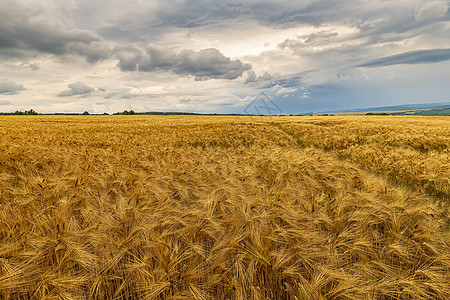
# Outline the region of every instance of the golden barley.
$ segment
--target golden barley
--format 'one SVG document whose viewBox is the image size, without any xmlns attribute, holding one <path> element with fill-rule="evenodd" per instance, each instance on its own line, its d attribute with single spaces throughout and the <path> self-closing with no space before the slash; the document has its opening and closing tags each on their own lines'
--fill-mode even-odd
<svg viewBox="0 0 450 300">
<path fill-rule="evenodd" d="M 281 117 L 264 119 L 247 117 L 160 116 L 18 117 L 0 118 L 0 205 L 0 298 L 11 299 L 361 299 L 450 299 L 449 170 L 450 123 L 447 118 L 397 117 Z"/>
</svg>

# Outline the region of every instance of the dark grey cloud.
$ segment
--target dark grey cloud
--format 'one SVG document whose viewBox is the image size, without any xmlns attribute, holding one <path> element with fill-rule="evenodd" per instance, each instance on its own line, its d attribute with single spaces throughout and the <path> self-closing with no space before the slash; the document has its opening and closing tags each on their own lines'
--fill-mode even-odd
<svg viewBox="0 0 450 300">
<path fill-rule="evenodd" d="M 192 29 L 225 23 L 230 20 L 241 18 L 249 13 L 247 4 L 235 1 L 194 0 L 180 1 L 175 4 L 169 1 L 152 1 L 151 5 L 142 1 L 130 4 L 140 8 L 133 14 L 124 14 L 118 17 L 117 14 L 111 13 L 109 18 L 115 18 L 115 22 L 99 28 L 97 32 L 105 39 L 109 40 L 132 43 L 137 42 L 144 44 L 157 40 L 166 34 L 176 32 L 179 28 Z"/>
<path fill-rule="evenodd" d="M 119 61 L 118 66 L 121 71 L 136 71 L 139 65 L 146 55 L 147 55 L 143 49 L 139 47 L 131 45 L 127 45 L 123 46 L 119 46 L 114 49 L 115 55 Z"/>
<path fill-rule="evenodd" d="M 291 27 L 303 24 L 318 26 L 329 24 L 343 25 L 360 29 L 359 38 L 369 38 L 368 44 L 402 40 L 418 34 L 417 29 L 424 26 L 437 19 L 449 20 L 447 1 L 421 1 L 413 3 L 404 0 L 388 2 L 379 0 L 365 1 L 344 0 L 340 1 L 318 0 L 295 1 L 287 0 L 274 1 L 234 0 L 217 1 L 213 0 L 188 0 L 179 2 L 175 5 L 166 1 L 153 1 L 149 4 L 141 1 L 130 1 L 130 7 L 135 7 L 131 13 L 121 13 L 112 7 L 123 7 L 120 1 L 101 0 L 80 4 L 80 12 L 93 18 L 98 18 L 95 12 L 110 22 L 98 22 L 98 24 L 107 23 L 100 28 L 94 28 L 90 31 L 78 29 L 69 30 L 57 22 L 33 21 L 34 13 L 22 7 L 9 11 L 0 5 L 0 55 L 22 57 L 35 51 L 58 55 L 71 54 L 83 56 L 91 63 L 110 57 L 112 53 L 110 45 L 100 38 L 97 33 L 104 38 L 117 43 L 138 43 L 142 46 L 149 43 L 157 43 L 159 38 L 183 28 L 195 30 L 199 28 L 222 28 L 238 22 L 243 24 L 257 22 L 270 27 Z M 129 71 L 138 57 L 121 57 L 120 69 Z M 140 50 L 131 53 L 135 56 L 141 56 Z M 101 15 L 101 8 L 110 14 Z M 310 35 L 308 42 L 312 41 L 316 36 Z M 86 21 L 81 15 L 77 17 L 81 20 Z M 135 46 L 123 45 L 130 48 Z"/>
<path fill-rule="evenodd" d="M 210 26 L 217 24 L 225 23 L 231 20 L 253 20 L 265 25 L 277 27 L 282 26 L 290 26 L 293 24 L 310 24 L 317 25 L 335 20 L 352 16 L 353 11 L 348 11 L 349 8 L 363 10 L 367 3 L 347 0 L 340 1 L 318 0 L 295 1 L 289 0 L 272 1 L 266 0 L 261 1 L 247 0 L 236 1 L 232 0 L 219 1 L 211 0 L 189 0 L 178 3 L 175 7 L 171 2 L 160 1 L 157 9 L 149 13 L 149 20 L 162 27 L 195 28 Z M 335 13 L 340 11 L 341 15 Z"/>
<path fill-rule="evenodd" d="M 84 83 L 82 82 L 77 82 L 68 85 L 68 90 L 63 91 L 58 94 L 58 97 L 63 97 L 78 96 L 83 97 L 87 96 L 92 93 L 95 90 Z"/>
<path fill-rule="evenodd" d="M 179 2 L 175 5 L 169 1 L 154 1 L 154 7 L 149 8 L 141 3 L 135 3 L 136 6 L 140 6 L 142 10 L 139 14 L 122 16 L 112 24 L 101 27 L 96 31 L 107 40 L 132 43 L 137 42 L 143 44 L 160 39 L 164 35 L 176 32 L 180 29 L 195 30 L 205 28 L 221 30 L 234 24 L 241 24 L 245 28 L 247 23 L 251 26 L 257 23 L 270 27 L 292 27 L 301 24 L 309 24 L 314 26 L 337 21 L 348 24 L 353 17 L 355 25 L 360 19 L 360 14 L 355 17 L 351 14 L 356 10 L 361 12 L 367 5 L 363 3 L 355 3 L 349 0 L 345 1 L 313 0 L 300 1 L 284 0 L 277 1 L 231 0 L 218 1 L 214 0 L 188 0 Z M 372 15 L 368 11 L 367 16 Z"/>
<path fill-rule="evenodd" d="M 143 48 L 130 43 L 118 44 L 114 47 L 103 40 L 93 32 L 76 28 L 72 29 L 65 28 L 62 24 L 55 21 L 45 21 L 41 18 L 31 18 L 34 12 L 18 6 L 13 9 L 7 9 L 8 6 L 0 5 L 0 56 L 7 57 L 24 58 L 36 56 L 42 53 L 60 56 L 74 55 L 84 57 L 89 64 L 113 57 L 118 58 L 118 67 L 123 71 L 137 71 L 142 72 L 167 71 L 183 76 L 193 75 L 196 80 L 219 79 L 234 79 L 241 76 L 243 72 L 251 69 L 250 65 L 226 57 L 216 49 L 205 49 L 198 52 L 186 49 L 176 53 L 170 49 L 153 46 Z M 72 95 L 72 90 L 63 91 L 61 95 Z"/>
<path fill-rule="evenodd" d="M 443 61 L 450 60 L 450 49 L 434 49 L 430 50 L 424 50 L 412 51 L 380 58 L 370 61 L 370 62 L 359 65 L 359 67 L 377 67 L 394 65 L 403 64 L 413 64 L 434 63 Z"/>
<path fill-rule="evenodd" d="M 242 63 L 239 59 L 233 60 L 223 55 L 219 50 L 212 48 L 196 51 L 184 49 L 179 52 L 157 46 L 152 45 L 143 50 L 137 47 L 128 47 L 117 49 L 117 57 L 119 60 L 118 66 L 123 71 L 135 71 L 146 72 L 163 71 L 172 72 L 178 75 L 187 76 L 194 76 L 196 81 L 212 79 L 226 79 L 230 80 L 238 78 L 246 71 L 251 70 L 251 65 Z"/>
<path fill-rule="evenodd" d="M 0 81 L 0 94 L 9 95 L 14 95 L 19 93 L 20 91 L 25 90 L 24 86 L 21 84 L 17 84 L 13 82 L 5 80 L 4 81 Z"/>
<path fill-rule="evenodd" d="M 132 17 L 125 15 L 114 23 L 99 29 L 100 34 L 106 38 L 114 40 L 146 42 L 150 39 L 154 40 L 166 33 L 170 33 L 180 28 L 196 30 L 194 29 L 211 27 L 219 29 L 237 23 L 256 22 L 269 27 L 292 27 L 301 24 L 306 24 L 319 27 L 325 24 L 339 24 L 359 28 L 362 34 L 380 34 L 374 39 L 384 39 L 383 33 L 391 32 L 404 33 L 427 24 L 431 21 L 438 19 L 448 20 L 448 1 L 414 1 L 403 0 L 387 2 L 383 0 L 364 1 L 344 0 L 340 1 L 318 0 L 306 0 L 302 1 L 282 0 L 277 1 L 231 0 L 218 1 L 212 0 L 188 0 L 179 2 L 175 5 L 169 1 L 155 1 L 151 7 L 146 6 L 141 3 L 134 3 L 142 10 Z"/>
<path fill-rule="evenodd" d="M 111 53 L 111 48 L 95 34 L 86 30 L 76 29 L 65 29 L 61 23 L 54 21 L 48 21 L 40 19 L 35 20 L 34 12 L 18 6 L 13 9 L 4 5 L 0 5 L 0 55 L 7 57 L 25 58 L 36 55 L 40 53 L 46 53 L 60 56 L 69 54 L 85 57 L 87 61 L 92 63 L 110 57 Z"/>
</svg>

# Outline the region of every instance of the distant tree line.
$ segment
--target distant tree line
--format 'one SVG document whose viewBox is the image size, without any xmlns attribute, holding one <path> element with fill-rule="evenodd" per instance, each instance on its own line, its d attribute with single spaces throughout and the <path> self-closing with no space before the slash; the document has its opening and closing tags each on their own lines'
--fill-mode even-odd
<svg viewBox="0 0 450 300">
<path fill-rule="evenodd" d="M 365 114 L 368 115 L 389 115 L 389 114 L 385 112 L 377 113 L 372 112 L 369 112 Z"/>
<path fill-rule="evenodd" d="M 133 115 L 135 114 L 134 110 L 129 110 L 131 111 L 124 110 L 123 112 L 118 112 L 113 114 L 116 115 Z"/>
<path fill-rule="evenodd" d="M 17 115 L 38 115 L 38 113 L 32 109 L 28 110 L 25 111 L 25 112 L 17 110 L 14 114 Z"/>
</svg>

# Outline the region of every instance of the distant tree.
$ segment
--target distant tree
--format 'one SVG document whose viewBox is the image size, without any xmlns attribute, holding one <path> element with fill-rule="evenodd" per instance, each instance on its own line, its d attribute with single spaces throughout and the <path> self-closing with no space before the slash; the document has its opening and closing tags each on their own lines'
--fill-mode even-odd
<svg viewBox="0 0 450 300">
<path fill-rule="evenodd" d="M 89 115 L 89 112 L 87 111 L 85 111 L 81 114 L 84 115 Z"/>
<path fill-rule="evenodd" d="M 32 109 L 28 110 L 27 110 L 24 112 L 18 110 L 14 112 L 16 113 L 13 114 L 18 115 L 38 115 L 38 113 Z"/>
<path fill-rule="evenodd" d="M 105 112 L 104 111 L 103 115 L 109 115 L 109 113 Z"/>
<path fill-rule="evenodd" d="M 118 115 L 133 115 L 135 114 L 134 110 L 127 111 L 129 110 L 124 110 L 123 112 L 115 113 Z"/>
<path fill-rule="evenodd" d="M 25 111 L 26 116 L 27 115 L 38 115 L 38 113 L 32 109 L 31 109 L 27 111 Z"/>
</svg>

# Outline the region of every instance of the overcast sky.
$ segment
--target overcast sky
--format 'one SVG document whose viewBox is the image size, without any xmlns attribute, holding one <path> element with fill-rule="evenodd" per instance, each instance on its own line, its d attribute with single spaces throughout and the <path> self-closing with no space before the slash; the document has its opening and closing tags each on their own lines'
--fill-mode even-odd
<svg viewBox="0 0 450 300">
<path fill-rule="evenodd" d="M 238 0 L 211 1 L 205 0 L 13 0 L 0 0 L 0 111 L 4 112 L 34 108 L 37 112 L 82 112 L 86 110 L 92 113 L 114 112 L 131 109 L 138 111 L 191 111 L 195 112 L 242 113 L 252 108 L 252 100 L 263 92 L 272 99 L 281 114 L 431 102 L 450 102 L 450 22 L 449 1 L 397 0 L 373 0 L 369 1 L 341 0 L 282 0 L 274 1 Z"/>
</svg>

